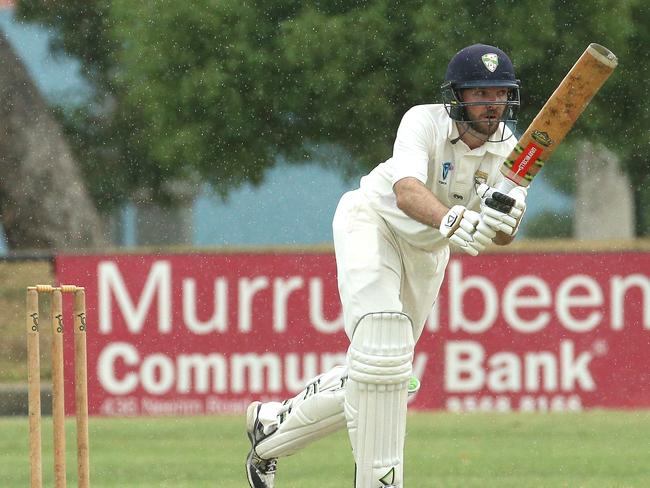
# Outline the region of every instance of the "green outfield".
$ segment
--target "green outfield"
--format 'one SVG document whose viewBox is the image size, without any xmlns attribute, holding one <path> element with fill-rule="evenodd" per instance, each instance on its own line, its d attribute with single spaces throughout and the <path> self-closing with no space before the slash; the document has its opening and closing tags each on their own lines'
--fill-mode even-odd
<svg viewBox="0 0 650 488">
<path fill-rule="evenodd" d="M 406 486 L 410 488 L 437 487 L 650 487 L 650 411 L 596 412 L 574 414 L 471 414 L 467 415 L 414 413 L 409 416 L 406 456 Z M 220 417 L 115 419 L 91 418 L 91 485 L 95 488 L 194 487 L 241 488 L 245 486 L 243 463 L 248 447 L 240 417 Z M 340 432 L 294 456 L 280 460 L 277 481 L 277 488 L 336 488 L 352 486 L 352 463 L 345 432 Z M 0 486 L 8 488 L 28 486 L 27 418 L 0 418 Z M 50 418 L 44 418 L 44 485 L 52 487 Z M 70 419 L 68 427 L 68 484 L 75 487 L 74 420 Z"/>
</svg>

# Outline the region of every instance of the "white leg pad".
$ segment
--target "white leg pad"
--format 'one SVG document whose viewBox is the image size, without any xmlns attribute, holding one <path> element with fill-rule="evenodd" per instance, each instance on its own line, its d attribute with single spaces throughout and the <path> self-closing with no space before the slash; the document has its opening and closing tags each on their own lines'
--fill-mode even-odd
<svg viewBox="0 0 650 488">
<path fill-rule="evenodd" d="M 406 421 L 408 383 L 412 370 L 412 363 L 415 344 L 411 320 L 403 313 L 383 312 L 365 315 L 359 322 L 355 330 L 348 353 L 348 380 L 345 391 L 345 413 L 356 464 L 356 488 L 403 487 L 403 456 Z"/>
<path fill-rule="evenodd" d="M 344 387 L 347 375 L 346 368 L 342 366 L 338 366 L 319 376 L 309 383 L 306 388 L 293 398 L 283 403 L 269 403 L 263 405 L 259 415 L 266 434 L 272 434 L 257 445 L 256 451 L 259 456 L 266 459 L 291 455 L 311 443 L 345 427 L 346 421 L 343 410 L 344 394 Z"/>
</svg>

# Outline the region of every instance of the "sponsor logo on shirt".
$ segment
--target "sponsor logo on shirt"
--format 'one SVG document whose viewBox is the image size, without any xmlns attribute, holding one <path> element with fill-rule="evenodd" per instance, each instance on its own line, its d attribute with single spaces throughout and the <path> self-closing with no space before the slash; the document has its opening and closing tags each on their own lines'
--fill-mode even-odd
<svg viewBox="0 0 650 488">
<path fill-rule="evenodd" d="M 442 163 L 442 179 L 439 179 L 439 184 L 446 185 L 449 174 L 453 169 L 453 164 L 449 161 L 447 161 Z"/>
</svg>

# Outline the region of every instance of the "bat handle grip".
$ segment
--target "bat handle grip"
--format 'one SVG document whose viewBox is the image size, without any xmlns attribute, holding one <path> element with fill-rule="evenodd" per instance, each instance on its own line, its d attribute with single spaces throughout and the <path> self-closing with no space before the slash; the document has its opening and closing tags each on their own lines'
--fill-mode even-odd
<svg viewBox="0 0 650 488">
<path fill-rule="evenodd" d="M 502 193 L 507 194 L 513 189 L 517 187 L 518 185 L 514 182 L 507 178 L 505 178 L 497 185 L 496 190 Z"/>
</svg>

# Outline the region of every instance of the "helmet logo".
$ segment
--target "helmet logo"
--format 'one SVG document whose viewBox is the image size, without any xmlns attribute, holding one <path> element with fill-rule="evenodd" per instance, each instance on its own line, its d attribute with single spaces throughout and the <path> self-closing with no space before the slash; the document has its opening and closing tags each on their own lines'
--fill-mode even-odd
<svg viewBox="0 0 650 488">
<path fill-rule="evenodd" d="M 497 69 L 499 62 L 498 55 L 493 53 L 488 53 L 483 55 L 481 59 L 482 59 L 483 63 L 488 70 L 493 73 Z"/>
</svg>

